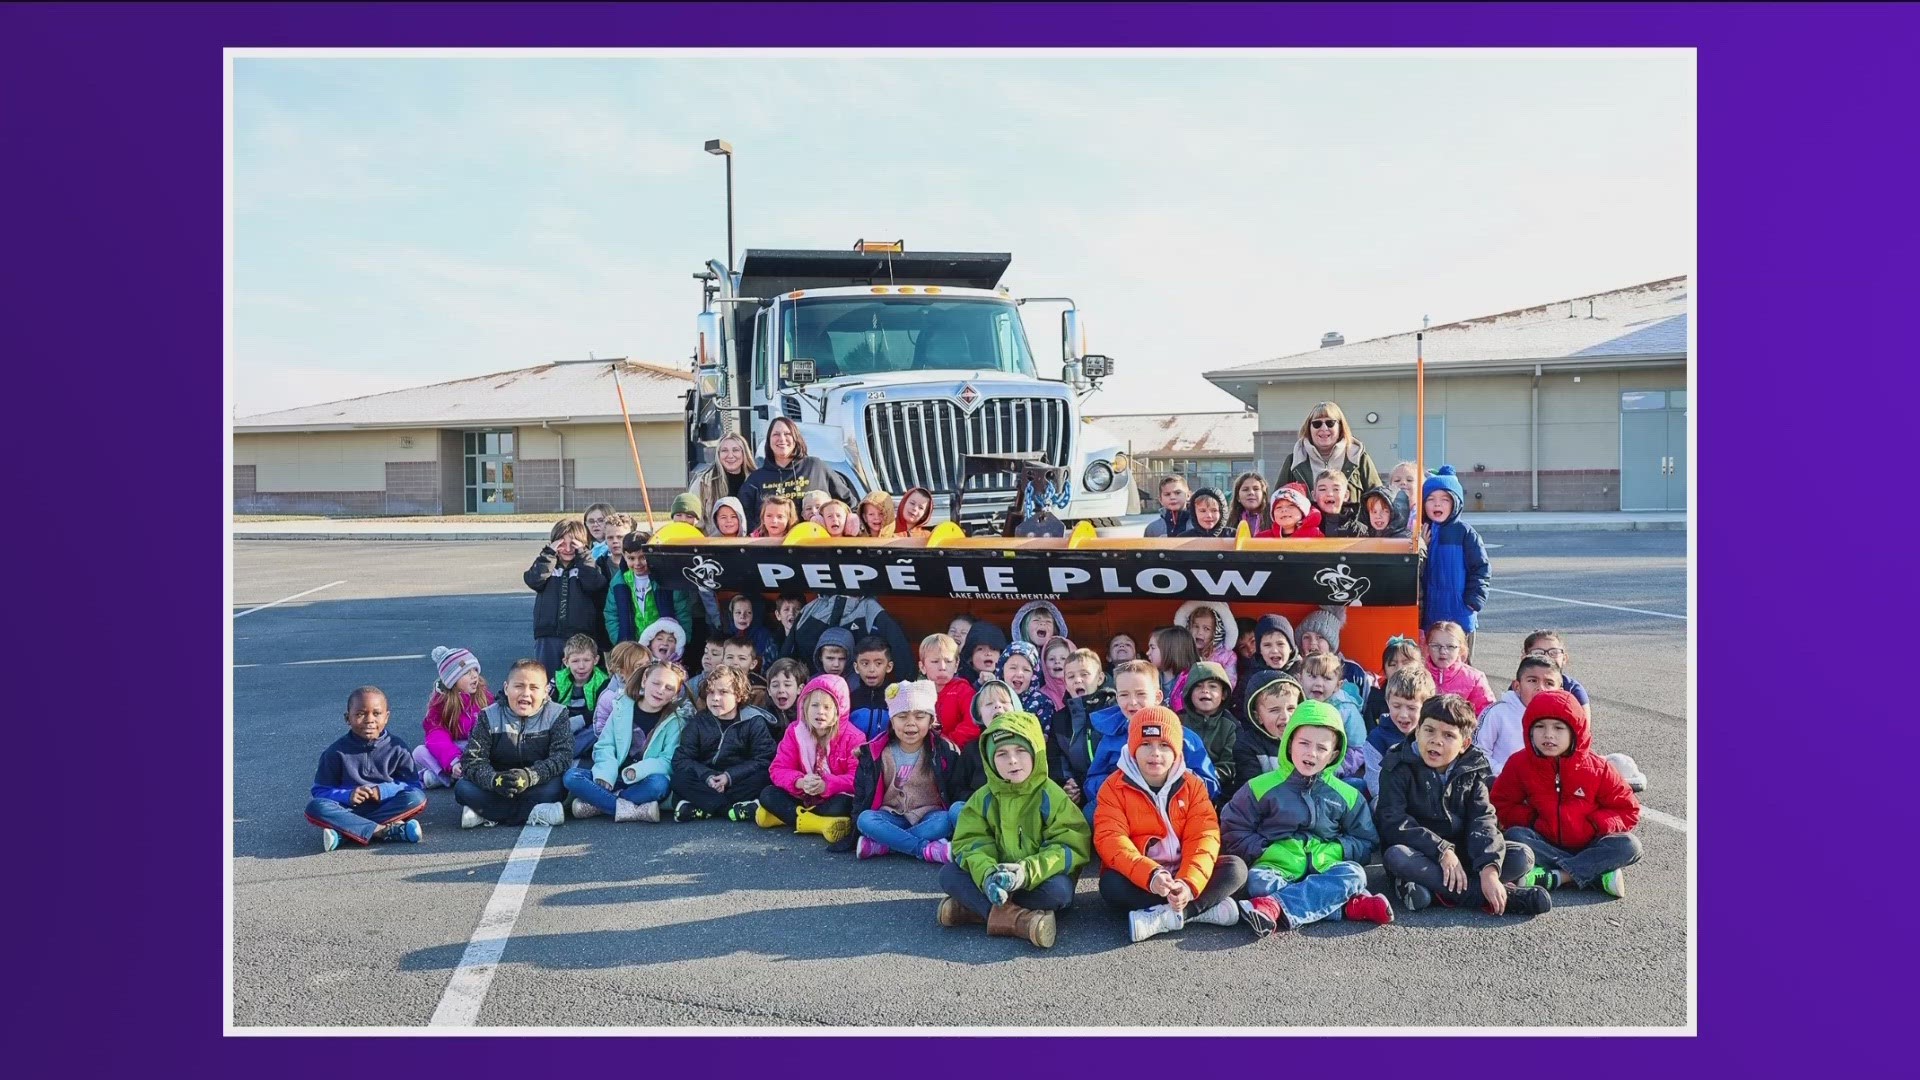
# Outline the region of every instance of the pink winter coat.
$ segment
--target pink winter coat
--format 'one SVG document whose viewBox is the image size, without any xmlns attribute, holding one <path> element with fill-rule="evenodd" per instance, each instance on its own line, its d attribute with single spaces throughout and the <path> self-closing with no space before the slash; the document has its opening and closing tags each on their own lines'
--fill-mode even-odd
<svg viewBox="0 0 1920 1080">
<path fill-rule="evenodd" d="M 799 799 L 811 800 L 797 788 L 799 780 L 810 773 L 819 775 L 825 782 L 824 792 L 817 798 L 821 801 L 853 792 L 857 765 L 856 751 L 866 742 L 864 734 L 848 720 L 849 694 L 844 678 L 828 674 L 815 677 L 803 687 L 796 706 L 796 720 L 787 727 L 768 770 L 771 782 Z M 805 721 L 807 698 L 816 691 L 825 691 L 834 698 L 840 722 L 823 758 L 818 753 L 818 744 Z"/>
<path fill-rule="evenodd" d="M 1464 697 L 1472 706 L 1476 714 L 1483 712 L 1496 701 L 1485 675 L 1477 669 L 1463 663 L 1455 665 L 1444 672 L 1428 663 L 1427 668 L 1435 683 L 1437 694 L 1455 694 Z"/>
<path fill-rule="evenodd" d="M 437 688 L 430 700 L 423 722 L 424 746 L 442 772 L 448 771 L 461 755 L 466 741 L 481 711 L 494 700 L 491 694 L 484 686 L 479 695 L 462 695 L 462 708 L 457 724 L 459 734 L 457 738 L 438 723 L 437 719 L 445 694 Z"/>
</svg>

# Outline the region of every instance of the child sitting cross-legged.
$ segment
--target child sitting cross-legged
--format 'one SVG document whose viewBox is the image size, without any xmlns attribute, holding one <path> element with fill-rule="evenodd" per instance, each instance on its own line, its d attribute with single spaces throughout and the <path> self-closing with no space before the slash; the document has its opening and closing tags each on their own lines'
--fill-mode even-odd
<svg viewBox="0 0 1920 1080">
<path fill-rule="evenodd" d="M 1363 862 L 1379 842 L 1370 811 L 1357 788 L 1329 774 L 1345 754 L 1346 730 L 1336 710 L 1322 702 L 1306 701 L 1293 711 L 1281 741 L 1287 758 L 1277 769 L 1251 778 L 1220 812 L 1224 851 L 1249 862 L 1248 900 L 1240 902 L 1244 918 L 1259 937 L 1328 918 L 1391 923 L 1392 909 L 1384 896 L 1367 892 Z"/>
<path fill-rule="evenodd" d="M 830 846 L 829 850 L 854 849 L 861 860 L 898 853 L 941 865 L 951 861 L 950 839 L 960 807 L 949 786 L 962 752 L 934 730 L 937 692 L 929 680 L 893 683 L 886 689 L 891 726 L 858 749 L 853 801 L 857 835 Z"/>
<path fill-rule="evenodd" d="M 1091 859 L 1091 831 L 1086 817 L 1048 776 L 1045 745 L 1038 720 L 1029 713 L 1011 712 L 992 720 L 971 751 L 982 755 L 989 772 L 987 784 L 961 806 L 951 847 L 952 862 L 941 867 L 937 882 L 948 897 L 940 903 L 936 917 L 943 927 L 985 923 L 990 936 L 1021 937 L 1037 947 L 1051 948 L 1056 936 L 1054 912 L 1071 906 L 1077 877 Z"/>
<path fill-rule="evenodd" d="M 406 743 L 388 732 L 389 706 L 385 693 L 375 686 L 363 686 L 350 693 L 344 717 L 348 731 L 330 744 L 320 756 L 305 813 L 308 821 L 321 828 L 322 851 L 337 850 L 343 836 L 365 846 L 375 839 L 418 843 L 422 838 L 421 825 L 414 819 L 428 804 L 414 767 L 413 753 Z"/>
<path fill-rule="evenodd" d="M 481 711 L 494 700 L 487 687 L 477 659 L 468 649 L 437 646 L 431 652 L 438 673 L 423 722 L 423 744 L 413 750 L 413 761 L 424 788 L 450 786 L 460 778 L 459 757 Z"/>
<path fill-rule="evenodd" d="M 751 815 L 758 807 L 756 797 L 768 783 L 768 771 L 777 747 L 768 714 L 746 703 L 749 690 L 745 674 L 724 664 L 706 673 L 702 706 L 685 724 L 672 761 L 670 791 L 676 800 L 675 821 L 689 821 L 725 816 L 730 808 L 745 803 L 744 814 Z"/>
<path fill-rule="evenodd" d="M 1569 885 L 1600 890 L 1616 898 L 1626 895 L 1623 868 L 1640 860 L 1643 848 L 1632 832 L 1641 811 L 1637 800 L 1613 764 L 1591 751 L 1591 731 L 1585 709 L 1565 690 L 1545 690 L 1533 697 L 1523 717 L 1529 747 L 1511 757 L 1492 787 L 1491 797 L 1506 839 L 1530 847 L 1539 867 L 1528 883 L 1553 888 Z"/>
<path fill-rule="evenodd" d="M 509 669 L 498 700 L 482 712 L 471 733 L 461 759 L 462 778 L 454 784 L 454 797 L 462 806 L 461 828 L 501 825 L 559 826 L 565 823 L 563 776 L 573 763 L 573 741 L 564 709 L 548 698 L 549 673 L 537 659 L 520 659 Z"/>
<path fill-rule="evenodd" d="M 774 755 L 769 771 L 770 782 L 763 788 L 751 816 L 762 829 L 792 825 L 797 833 L 821 835 L 829 844 L 841 841 L 852 832 L 852 799 L 858 748 L 867 741 L 862 733 L 846 721 L 848 694 L 844 678 L 826 673 L 811 680 L 801 691 L 798 722 L 789 725 Z M 743 803 L 731 809 L 729 815 L 739 821 L 748 816 Z"/>
<path fill-rule="evenodd" d="M 608 813 L 618 822 L 660 822 L 662 802 L 669 793 L 671 764 L 691 707 L 680 699 L 685 672 L 671 661 L 652 661 L 634 675 L 614 704 L 606 725 L 594 745 L 592 768 L 574 768 L 565 773 L 564 784 L 573 797 L 571 809 L 576 820 Z"/>
<path fill-rule="evenodd" d="M 1247 882 L 1246 864 L 1238 857 L 1220 854 L 1220 824 L 1204 783 L 1184 768 L 1184 736 L 1179 718 L 1165 707 L 1153 706 L 1138 711 L 1129 719 L 1128 755 L 1122 759 L 1116 774 L 1101 787 L 1093 822 L 1094 845 L 1103 866 L 1098 885 L 1107 904 L 1128 914 L 1130 940 L 1137 942 L 1197 922 L 1231 927 L 1240 921 L 1241 911 L 1231 896 Z"/>
<path fill-rule="evenodd" d="M 1383 859 L 1405 909 L 1418 912 L 1437 899 L 1446 906 L 1474 903 L 1489 913 L 1542 914 L 1552 909 L 1551 896 L 1545 888 L 1520 884 L 1534 866 L 1533 854 L 1526 846 L 1503 839 L 1489 794 L 1492 772 L 1485 753 L 1472 743 L 1477 720 L 1470 705 L 1458 695 L 1441 695 L 1424 702 L 1414 736 L 1397 744 L 1384 759 L 1375 821 L 1385 849 Z"/>
</svg>

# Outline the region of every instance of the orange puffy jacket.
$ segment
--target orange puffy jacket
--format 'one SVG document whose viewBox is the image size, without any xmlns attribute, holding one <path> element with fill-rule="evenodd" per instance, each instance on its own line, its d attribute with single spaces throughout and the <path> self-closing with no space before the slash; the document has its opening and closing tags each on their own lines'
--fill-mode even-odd
<svg viewBox="0 0 1920 1080">
<path fill-rule="evenodd" d="M 1166 835 L 1166 827 L 1150 793 L 1138 779 L 1135 769 L 1122 767 L 1100 787 L 1093 824 L 1094 847 L 1102 863 L 1143 890 L 1160 864 L 1144 853 L 1148 846 Z M 1190 771 L 1182 773 L 1168 799 L 1168 819 L 1180 841 L 1180 864 L 1174 875 L 1198 896 L 1209 883 L 1220 851 L 1221 835 L 1217 813 L 1200 778 Z"/>
</svg>

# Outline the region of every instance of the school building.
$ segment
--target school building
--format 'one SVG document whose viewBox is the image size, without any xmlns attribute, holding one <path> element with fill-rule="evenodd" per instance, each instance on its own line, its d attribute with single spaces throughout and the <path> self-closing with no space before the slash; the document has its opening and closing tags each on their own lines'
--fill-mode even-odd
<svg viewBox="0 0 1920 1080">
<path fill-rule="evenodd" d="M 282 513 L 365 516 L 474 514 L 578 511 L 599 500 L 631 512 L 643 504 L 615 382 L 616 365 L 649 495 L 658 515 L 687 484 L 684 412 L 692 374 L 647 364 L 602 359 L 554 363 L 317 405 L 236 418 L 233 425 L 233 506 L 236 513 Z"/>
<path fill-rule="evenodd" d="M 1116 437 L 1134 463 L 1132 474 L 1140 507 L 1149 513 L 1158 509 L 1159 483 L 1164 476 L 1177 473 L 1186 478 L 1192 490 L 1210 486 L 1231 497 L 1228 490 L 1235 476 L 1257 468 L 1254 450 L 1257 414 L 1249 408 L 1235 411 L 1176 414 L 1115 414 L 1088 417 L 1088 421 Z"/>
<path fill-rule="evenodd" d="M 1683 276 L 1428 328 L 1424 333 L 1426 465 L 1453 464 L 1468 495 L 1470 511 L 1686 510 L 1687 506 L 1688 280 Z M 1204 377 L 1256 410 L 1255 456 L 1269 479 L 1290 453 L 1308 410 L 1318 401 L 1336 401 L 1384 476 L 1396 461 L 1415 457 L 1415 331 L 1350 343 L 1330 332 L 1318 349 L 1206 373 Z"/>
</svg>

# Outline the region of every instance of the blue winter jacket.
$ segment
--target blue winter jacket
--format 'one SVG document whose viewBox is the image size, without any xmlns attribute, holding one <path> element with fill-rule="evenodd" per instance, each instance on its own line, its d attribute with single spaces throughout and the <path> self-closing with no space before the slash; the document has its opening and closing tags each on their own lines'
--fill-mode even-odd
<svg viewBox="0 0 1920 1080">
<path fill-rule="evenodd" d="M 353 792 L 361 786 L 374 785 L 382 799 L 392 798 L 406 788 L 422 787 L 414 766 L 409 745 L 386 730 L 374 741 L 366 741 L 349 730 L 333 742 L 320 755 L 310 794 L 312 798 L 332 800 L 350 806 Z"/>
<path fill-rule="evenodd" d="M 1437 491 L 1449 494 L 1454 510 L 1443 523 L 1426 522 L 1428 541 L 1422 586 L 1420 623 L 1423 628 L 1443 620 L 1457 623 L 1469 634 L 1476 632 L 1478 612 L 1486 601 L 1490 567 L 1485 545 L 1476 530 L 1459 519 L 1465 493 L 1451 466 L 1442 466 L 1436 475 L 1427 478 L 1422 488 L 1422 502 Z"/>
<path fill-rule="evenodd" d="M 1082 786 L 1087 808 L 1096 805 L 1099 787 L 1118 767 L 1120 760 L 1127 753 L 1128 721 L 1118 705 L 1093 713 L 1090 718 L 1091 726 L 1101 734 Z M 1183 750 L 1187 769 L 1204 781 L 1210 798 L 1218 798 L 1219 779 L 1204 742 L 1198 733 L 1183 726 Z"/>
</svg>

